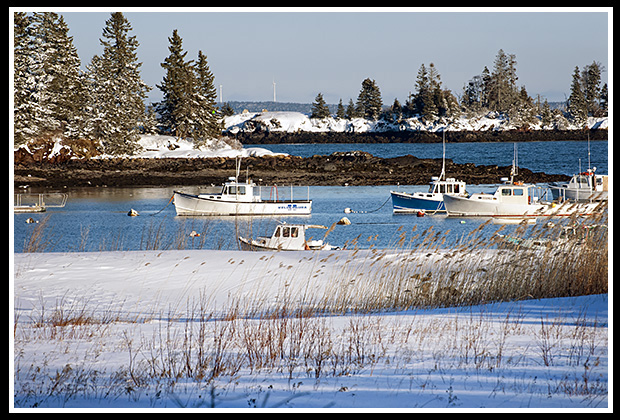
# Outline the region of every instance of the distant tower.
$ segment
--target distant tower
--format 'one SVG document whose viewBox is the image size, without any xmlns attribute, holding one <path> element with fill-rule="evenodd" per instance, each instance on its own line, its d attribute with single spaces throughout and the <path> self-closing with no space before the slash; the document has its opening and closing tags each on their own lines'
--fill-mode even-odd
<svg viewBox="0 0 620 420">
<path fill-rule="evenodd" d="M 273 82 L 273 102 L 276 102 L 276 84 L 274 79 Z"/>
</svg>

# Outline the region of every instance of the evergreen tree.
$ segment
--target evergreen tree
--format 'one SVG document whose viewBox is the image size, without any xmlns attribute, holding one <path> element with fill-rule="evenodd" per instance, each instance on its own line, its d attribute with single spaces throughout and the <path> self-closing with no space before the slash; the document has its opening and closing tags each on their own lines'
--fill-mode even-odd
<svg viewBox="0 0 620 420">
<path fill-rule="evenodd" d="M 576 66 L 573 73 L 573 77 L 571 85 L 571 92 L 568 99 L 567 109 L 573 121 L 580 125 L 585 124 L 587 117 L 587 109 L 585 101 L 585 97 L 582 89 L 580 72 L 578 66 Z"/>
<path fill-rule="evenodd" d="M 193 129 L 194 147 L 200 147 L 208 138 L 215 138 L 220 136 L 223 126 L 217 107 L 217 93 L 214 82 L 214 77 L 208 66 L 206 55 L 199 51 L 198 58 L 195 69 L 196 75 L 197 88 L 193 93 L 196 98 L 197 108 L 196 112 L 195 125 Z"/>
<path fill-rule="evenodd" d="M 397 98 L 396 97 L 392 106 L 391 105 L 390 111 L 388 117 L 391 121 L 395 122 L 399 122 L 402 120 L 403 114 L 403 108 Z"/>
<path fill-rule="evenodd" d="M 322 95 L 322 93 L 318 93 L 315 99 L 315 101 L 312 105 L 312 112 L 310 118 L 314 118 L 319 119 L 327 118 L 330 114 L 329 109 Z"/>
<path fill-rule="evenodd" d="M 350 98 L 348 105 L 346 109 L 345 117 L 350 120 L 354 118 L 358 118 L 359 116 L 358 112 L 352 99 Z"/>
<path fill-rule="evenodd" d="M 540 111 L 541 124 L 543 128 L 551 126 L 553 115 L 552 113 L 549 105 L 547 99 L 545 99 L 545 100 Z"/>
<path fill-rule="evenodd" d="M 607 116 L 608 114 L 609 99 L 608 96 L 608 86 L 606 82 L 602 87 L 601 89 L 600 98 L 600 108 L 602 116 Z"/>
<path fill-rule="evenodd" d="M 141 65 L 137 60 L 136 51 L 139 45 L 135 36 L 128 36 L 132 26 L 122 13 L 113 13 L 106 22 L 100 42 L 104 49 L 102 56 L 94 56 L 89 67 L 89 76 L 92 113 L 92 134 L 95 138 L 100 140 L 105 152 L 115 155 L 122 154 L 133 154 L 138 147 L 137 141 L 142 124 L 145 118 L 145 108 L 144 101 L 150 88 L 141 80 L 139 69 Z"/>
<path fill-rule="evenodd" d="M 230 116 L 234 115 L 234 110 L 231 105 L 227 102 L 221 106 L 221 107 L 220 111 L 222 115 L 222 116 L 227 117 L 225 116 Z"/>
<path fill-rule="evenodd" d="M 22 143 L 30 139 L 57 136 L 62 138 L 83 136 L 84 132 L 86 97 L 78 55 L 63 17 L 54 12 L 34 13 L 31 18 L 22 13 L 15 13 L 15 47 L 14 64 L 15 136 L 17 143 Z"/>
<path fill-rule="evenodd" d="M 507 112 L 516 102 L 516 97 L 518 93 L 516 82 L 518 79 L 516 75 L 516 59 L 514 54 L 507 54 L 500 48 L 494 62 L 493 72 L 490 74 L 488 94 L 489 108 L 499 112 Z"/>
<path fill-rule="evenodd" d="M 337 119 L 344 119 L 346 115 L 345 113 L 345 109 L 342 102 L 342 99 L 340 99 L 337 107 L 336 116 Z"/>
<path fill-rule="evenodd" d="M 182 40 L 176 29 L 173 32 L 172 37 L 168 38 L 170 44 L 168 48 L 170 53 L 161 65 L 166 71 L 161 84 L 156 86 L 163 92 L 163 100 L 157 104 L 157 110 L 160 117 L 160 127 L 165 132 L 173 134 L 179 137 L 183 135 L 180 108 L 185 100 L 188 93 L 187 84 L 189 83 L 188 78 L 190 74 L 189 68 L 191 64 L 184 61 L 187 53 L 183 51 Z"/>
<path fill-rule="evenodd" d="M 33 94 L 35 90 L 31 71 L 32 48 L 30 19 L 25 12 L 16 12 L 14 15 L 14 64 L 13 87 L 14 111 L 14 141 L 15 145 L 23 144 L 35 136 L 37 132 L 35 123 L 36 103 Z"/>
<path fill-rule="evenodd" d="M 585 103 L 587 114 L 591 116 L 595 116 L 599 114 L 601 92 L 600 88 L 602 65 L 594 60 L 592 64 L 585 66 L 582 75 L 582 81 L 581 85 Z"/>
<path fill-rule="evenodd" d="M 380 91 L 374 80 L 367 78 L 362 81 L 362 87 L 358 96 L 356 104 L 357 111 L 359 115 L 367 119 L 376 120 L 379 116 L 381 112 L 382 103 Z"/>
</svg>

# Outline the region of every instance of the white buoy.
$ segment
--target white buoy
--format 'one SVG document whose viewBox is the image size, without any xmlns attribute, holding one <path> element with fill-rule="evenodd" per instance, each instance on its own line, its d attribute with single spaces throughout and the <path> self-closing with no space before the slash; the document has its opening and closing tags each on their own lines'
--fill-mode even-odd
<svg viewBox="0 0 620 420">
<path fill-rule="evenodd" d="M 136 210 L 132 209 L 131 209 L 130 210 L 127 214 L 127 215 L 132 217 L 140 215 L 139 214 Z"/>
</svg>

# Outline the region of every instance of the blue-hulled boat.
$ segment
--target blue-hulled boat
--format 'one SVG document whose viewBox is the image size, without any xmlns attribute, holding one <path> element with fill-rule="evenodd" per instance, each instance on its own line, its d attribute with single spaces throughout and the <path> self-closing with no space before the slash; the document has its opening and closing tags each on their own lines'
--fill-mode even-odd
<svg viewBox="0 0 620 420">
<path fill-rule="evenodd" d="M 444 194 L 453 195 L 466 196 L 466 183 L 462 181 L 458 181 L 453 178 L 447 178 L 441 179 L 437 177 L 433 177 L 428 192 L 415 192 L 411 193 L 403 192 L 391 191 L 393 210 L 394 213 L 416 213 L 420 212 L 427 213 L 445 213 L 446 209 L 444 203 Z"/>
<path fill-rule="evenodd" d="M 428 212 L 429 214 L 442 213 L 446 213 L 446 209 L 444 203 L 443 194 L 459 196 L 467 196 L 466 187 L 466 182 L 455 180 L 455 178 L 445 178 L 445 128 L 443 134 L 443 154 L 442 171 L 439 177 L 432 177 L 428 192 L 415 192 L 411 193 L 403 192 L 391 191 L 391 195 L 394 213 L 415 213 L 422 215 Z"/>
</svg>

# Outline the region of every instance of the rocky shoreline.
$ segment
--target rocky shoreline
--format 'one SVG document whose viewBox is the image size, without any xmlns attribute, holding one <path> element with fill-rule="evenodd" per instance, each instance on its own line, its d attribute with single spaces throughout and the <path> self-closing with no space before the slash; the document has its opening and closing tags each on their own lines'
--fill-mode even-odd
<svg viewBox="0 0 620 420">
<path fill-rule="evenodd" d="M 71 159 L 61 163 L 40 162 L 14 163 L 14 185 L 16 190 L 27 187 L 34 188 L 57 189 L 76 187 L 147 187 L 205 185 L 221 185 L 224 180 L 235 174 L 235 158 L 156 158 Z M 432 176 L 437 176 L 441 171 L 442 159 L 420 159 L 411 155 L 389 158 L 380 158 L 365 152 L 339 152 L 328 155 L 317 155 L 305 158 L 293 156 L 267 156 L 242 158 L 241 177 L 245 179 L 246 174 L 261 185 L 399 185 L 427 185 Z M 493 184 L 510 175 L 510 166 L 462 164 L 456 164 L 450 159 L 446 159 L 446 175 L 473 184 Z M 535 173 L 525 168 L 519 168 L 518 181 L 537 183 L 567 181 L 570 177 L 560 174 Z"/>
</svg>

